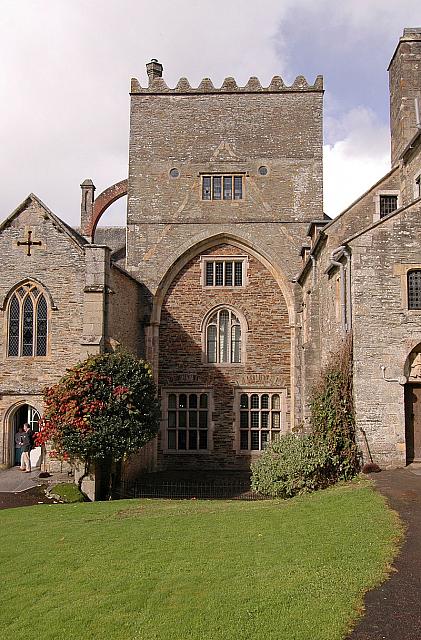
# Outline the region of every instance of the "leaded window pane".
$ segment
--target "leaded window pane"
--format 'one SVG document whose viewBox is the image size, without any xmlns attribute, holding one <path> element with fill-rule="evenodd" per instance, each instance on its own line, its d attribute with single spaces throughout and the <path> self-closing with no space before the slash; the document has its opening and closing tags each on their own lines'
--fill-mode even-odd
<svg viewBox="0 0 421 640">
<path fill-rule="evenodd" d="M 198 423 L 198 419 L 197 421 L 198 416 L 197 411 L 189 411 L 189 429 L 197 429 Z"/>
<path fill-rule="evenodd" d="M 225 265 L 225 286 L 232 286 L 233 280 L 233 263 L 231 262 L 226 262 Z"/>
<path fill-rule="evenodd" d="M 241 411 L 240 414 L 240 428 L 248 428 L 249 426 L 249 422 L 248 418 L 249 416 L 248 412 L 244 411 Z"/>
<path fill-rule="evenodd" d="M 264 409 L 268 409 L 269 407 L 269 395 L 267 394 L 263 394 L 261 397 L 261 408 Z"/>
<path fill-rule="evenodd" d="M 211 177 L 209 176 L 203 176 L 202 181 L 202 199 L 205 200 L 211 200 Z"/>
<path fill-rule="evenodd" d="M 223 271 L 224 263 L 222 262 L 216 262 L 215 265 L 215 286 L 223 286 L 224 282 L 223 281 Z"/>
<path fill-rule="evenodd" d="M 198 449 L 197 448 L 197 436 L 198 432 L 195 430 L 193 430 L 188 432 L 189 449 L 192 450 Z"/>
<path fill-rule="evenodd" d="M 235 200 L 242 199 L 242 176 L 234 176 L 234 198 Z"/>
<path fill-rule="evenodd" d="M 223 179 L 223 196 L 224 200 L 231 200 L 232 198 L 232 176 L 224 176 Z"/>
<path fill-rule="evenodd" d="M 207 351 L 208 357 L 207 359 L 209 363 L 217 363 L 217 329 L 216 325 L 209 325 L 207 329 Z"/>
<path fill-rule="evenodd" d="M 248 395 L 246 394 L 241 394 L 240 401 L 240 408 L 243 409 L 248 409 Z"/>
<path fill-rule="evenodd" d="M 200 408 L 207 408 L 208 406 L 208 395 L 206 394 L 201 394 L 200 397 Z"/>
<path fill-rule="evenodd" d="M 259 427 L 259 412 L 251 412 L 251 428 L 254 429 L 258 429 Z"/>
<path fill-rule="evenodd" d="M 278 394 L 274 394 L 272 397 L 272 409 L 275 410 L 279 410 L 280 408 L 280 397 Z"/>
<path fill-rule="evenodd" d="M 184 408 L 184 410 L 187 406 L 187 395 L 185 394 L 180 394 L 179 396 L 179 400 L 178 404 L 179 408 Z"/>
<path fill-rule="evenodd" d="M 174 394 L 169 394 L 168 399 L 168 407 L 171 408 L 175 409 L 176 407 L 176 395 Z"/>
<path fill-rule="evenodd" d="M 47 348 L 47 304 L 44 296 L 42 294 L 39 298 L 37 308 L 37 344 L 36 355 L 41 356 L 45 356 Z"/>
<path fill-rule="evenodd" d="M 13 357 L 19 355 L 19 343 L 20 321 L 20 305 L 18 300 L 15 294 L 14 294 L 11 299 L 9 310 L 9 332 L 8 355 Z"/>
<path fill-rule="evenodd" d="M 237 261 L 236 263 L 235 261 L 235 278 L 234 282 L 235 286 L 242 286 L 242 282 L 243 278 L 242 279 L 243 271 L 243 262 L 241 262 Z"/>
<path fill-rule="evenodd" d="M 421 309 L 421 270 L 414 270 L 408 272 L 408 308 L 414 310 Z"/>
<path fill-rule="evenodd" d="M 229 329 L 229 312 L 226 310 L 221 310 L 219 316 L 219 362 L 224 363 L 228 362 L 228 351 L 229 337 L 228 333 Z"/>
<path fill-rule="evenodd" d="M 197 394 L 189 394 L 189 408 L 197 408 L 197 403 L 198 397 L 197 399 Z"/>
<path fill-rule="evenodd" d="M 207 411 L 200 411 L 199 414 L 199 428 L 202 429 L 207 428 L 208 419 L 208 415 Z"/>
<path fill-rule="evenodd" d="M 241 363 L 241 328 L 239 324 L 237 324 L 232 327 L 232 338 L 231 357 L 231 361 L 235 363 Z"/>
<path fill-rule="evenodd" d="M 240 434 L 240 449 L 244 450 L 248 450 L 249 448 L 249 441 L 248 437 L 249 435 L 248 431 L 241 431 Z"/>
<path fill-rule="evenodd" d="M 178 414 L 179 419 L 178 423 L 178 427 L 181 429 L 186 429 L 187 425 L 187 412 L 183 410 L 180 410 Z"/>
<path fill-rule="evenodd" d="M 260 448 L 260 441 L 259 443 L 260 437 L 259 439 L 260 434 L 259 431 L 251 431 L 251 450 L 259 450 Z"/>
<path fill-rule="evenodd" d="M 172 450 L 176 449 L 176 431 L 174 430 L 168 430 L 168 449 L 172 449 Z"/>
<path fill-rule="evenodd" d="M 251 399 L 251 408 L 254 409 L 258 409 L 259 407 L 259 398 L 258 394 L 252 394 Z"/>
<path fill-rule="evenodd" d="M 23 309 L 23 327 L 22 356 L 32 356 L 33 354 L 34 323 L 34 312 L 32 300 L 29 295 L 25 299 Z"/>
<path fill-rule="evenodd" d="M 187 438 L 186 431 L 178 431 L 178 449 L 185 450 L 186 448 Z"/>
<path fill-rule="evenodd" d="M 199 432 L 199 449 L 207 449 L 208 447 L 208 433 L 206 430 L 202 430 L 200 431 Z"/>
<path fill-rule="evenodd" d="M 222 180 L 221 176 L 214 176 L 213 179 L 213 199 L 216 200 L 220 200 L 221 198 L 222 186 Z"/>
<path fill-rule="evenodd" d="M 213 286 L 214 284 L 214 263 L 212 262 L 206 262 L 206 286 Z"/>
<path fill-rule="evenodd" d="M 273 412 L 272 415 L 272 428 L 277 429 L 281 428 L 280 427 L 280 413 L 278 412 Z"/>
</svg>

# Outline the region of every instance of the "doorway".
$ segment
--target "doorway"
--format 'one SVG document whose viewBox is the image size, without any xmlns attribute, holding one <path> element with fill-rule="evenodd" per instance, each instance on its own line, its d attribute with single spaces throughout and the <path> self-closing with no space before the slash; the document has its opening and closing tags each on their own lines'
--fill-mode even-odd
<svg viewBox="0 0 421 640">
<path fill-rule="evenodd" d="M 19 429 L 23 424 L 28 423 L 30 426 L 34 434 L 39 431 L 40 414 L 35 408 L 28 404 L 23 404 L 17 408 L 12 418 L 13 424 L 12 434 L 13 440 L 13 447 L 12 466 L 20 465 L 20 448 L 16 446 L 15 436 Z M 39 467 L 41 463 L 41 447 L 35 447 L 30 451 L 31 466 L 32 468 Z"/>
<path fill-rule="evenodd" d="M 405 387 L 405 418 L 406 452 L 406 460 L 407 464 L 414 462 L 421 462 L 421 384 L 407 384 Z"/>
</svg>

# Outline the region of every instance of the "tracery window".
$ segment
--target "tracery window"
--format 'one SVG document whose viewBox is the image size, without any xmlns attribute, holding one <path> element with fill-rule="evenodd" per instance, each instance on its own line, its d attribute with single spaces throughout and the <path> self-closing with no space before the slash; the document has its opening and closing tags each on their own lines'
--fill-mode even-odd
<svg viewBox="0 0 421 640">
<path fill-rule="evenodd" d="M 421 310 L 421 269 L 409 270 L 407 276 L 408 300 L 408 309 L 413 310 Z"/>
<path fill-rule="evenodd" d="M 226 308 L 222 308 L 214 312 L 207 321 L 205 329 L 206 333 L 206 358 L 208 363 L 241 363 L 242 359 L 242 333 L 241 324 L 238 316 L 231 310 Z"/>
<path fill-rule="evenodd" d="M 48 326 L 48 307 L 45 295 L 38 285 L 29 282 L 19 286 L 10 298 L 8 308 L 8 344 L 7 355 L 11 357 L 32 356 L 46 356 L 47 352 Z"/>
</svg>

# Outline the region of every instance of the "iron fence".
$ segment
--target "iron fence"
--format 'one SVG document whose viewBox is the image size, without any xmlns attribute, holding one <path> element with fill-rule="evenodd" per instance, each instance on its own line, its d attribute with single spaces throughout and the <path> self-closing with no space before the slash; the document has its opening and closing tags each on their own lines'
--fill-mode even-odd
<svg viewBox="0 0 421 640">
<path fill-rule="evenodd" d="M 115 496 L 117 498 L 160 498 L 173 499 L 238 500 L 254 501 L 255 500 L 263 500 L 267 497 L 251 490 L 249 481 L 245 480 L 231 480 L 223 482 L 201 481 L 163 481 L 138 480 L 136 481 L 125 481 L 121 482 Z"/>
</svg>

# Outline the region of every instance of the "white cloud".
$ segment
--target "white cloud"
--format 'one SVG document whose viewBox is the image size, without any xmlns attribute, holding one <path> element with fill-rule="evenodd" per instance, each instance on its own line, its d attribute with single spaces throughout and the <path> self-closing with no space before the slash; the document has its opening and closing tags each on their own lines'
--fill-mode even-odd
<svg viewBox="0 0 421 640">
<path fill-rule="evenodd" d="M 330 118 L 326 127 L 333 129 L 339 137 L 335 143 L 324 145 L 324 211 L 333 218 L 349 205 L 381 177 L 390 170 L 390 139 L 388 127 L 380 123 L 372 111 L 363 107 L 359 107 L 348 112 L 339 120 Z"/>
</svg>

